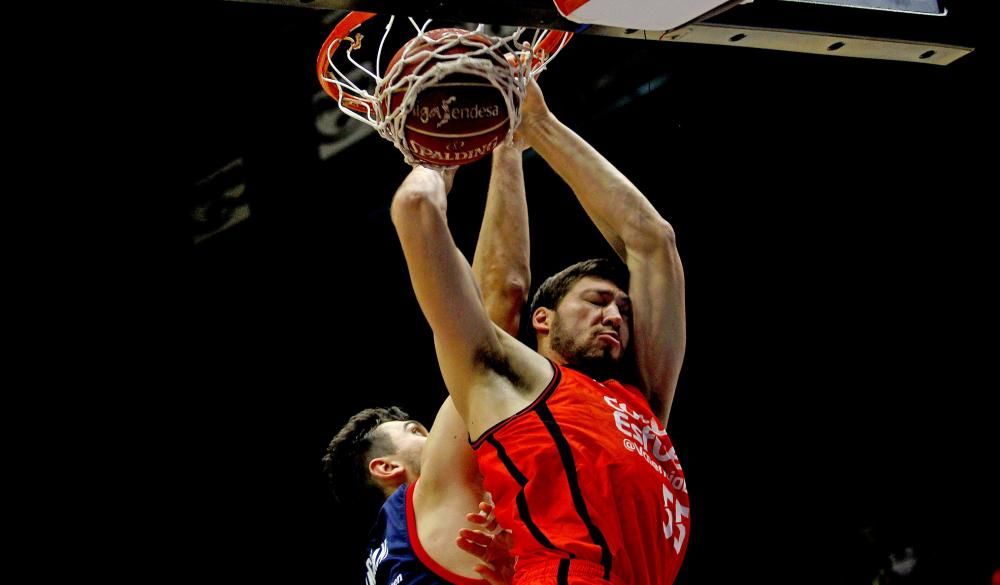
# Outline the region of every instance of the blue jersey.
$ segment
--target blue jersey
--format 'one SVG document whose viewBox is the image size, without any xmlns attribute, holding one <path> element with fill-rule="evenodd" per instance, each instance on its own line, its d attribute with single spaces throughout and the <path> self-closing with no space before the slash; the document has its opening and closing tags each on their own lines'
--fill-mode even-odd
<svg viewBox="0 0 1000 585">
<path fill-rule="evenodd" d="M 460 576 L 446 569 L 430 558 L 419 542 L 412 500 L 414 484 L 409 486 L 403 484 L 386 500 L 379 513 L 378 520 L 371 530 L 368 557 L 366 563 L 366 585 L 485 585 L 485 581 Z"/>
</svg>

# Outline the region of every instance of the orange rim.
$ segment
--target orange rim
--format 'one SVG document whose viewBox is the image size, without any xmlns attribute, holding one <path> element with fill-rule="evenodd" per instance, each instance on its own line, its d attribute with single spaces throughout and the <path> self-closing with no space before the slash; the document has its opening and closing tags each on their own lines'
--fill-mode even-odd
<svg viewBox="0 0 1000 585">
<path fill-rule="evenodd" d="M 328 56 L 331 60 L 342 42 L 355 42 L 349 35 L 361 25 L 374 17 L 376 13 L 352 11 L 341 20 L 330 33 L 321 47 L 316 62 L 316 72 L 319 83 L 325 92 L 343 106 L 360 113 L 368 113 L 374 106 L 374 102 L 342 89 L 337 85 L 326 78 L 329 68 Z M 537 69 L 563 45 L 572 38 L 573 33 L 562 31 L 548 31 L 542 40 L 532 50 L 532 70 Z"/>
<path fill-rule="evenodd" d="M 348 35 L 362 24 L 376 15 L 375 13 L 358 12 L 354 11 L 348 14 L 335 26 L 323 44 L 317 57 L 316 70 L 318 79 L 325 92 L 344 106 L 361 113 L 366 113 L 371 105 L 366 105 L 366 100 L 348 92 L 344 92 L 343 101 L 341 97 L 342 91 L 340 87 L 326 79 L 325 75 L 328 70 L 328 55 L 331 59 L 343 41 L 354 42 Z"/>
</svg>

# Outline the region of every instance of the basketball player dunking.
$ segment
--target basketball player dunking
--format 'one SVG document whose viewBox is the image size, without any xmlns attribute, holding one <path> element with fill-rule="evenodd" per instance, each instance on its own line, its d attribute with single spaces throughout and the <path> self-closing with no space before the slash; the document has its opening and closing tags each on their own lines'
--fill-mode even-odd
<svg viewBox="0 0 1000 585">
<path fill-rule="evenodd" d="M 533 298 L 531 319 L 538 345 L 538 354 L 490 322 L 465 258 L 455 246 L 446 221 L 447 199 L 443 175 L 425 168 L 414 168 L 395 193 L 392 214 L 420 306 L 432 328 L 442 376 L 472 438 L 486 487 L 493 495 L 500 523 L 514 531 L 515 585 L 554 584 L 669 584 L 674 580 L 685 552 L 690 531 L 689 502 L 684 476 L 665 429 L 686 346 L 683 273 L 672 228 L 634 185 L 601 155 L 551 114 L 536 83 L 530 83 L 518 134 L 570 185 L 586 212 L 628 268 L 629 277 L 621 277 L 609 262 L 588 261 L 573 265 L 545 281 Z M 633 367 L 639 380 L 636 385 L 621 382 L 621 375 Z"/>
</svg>

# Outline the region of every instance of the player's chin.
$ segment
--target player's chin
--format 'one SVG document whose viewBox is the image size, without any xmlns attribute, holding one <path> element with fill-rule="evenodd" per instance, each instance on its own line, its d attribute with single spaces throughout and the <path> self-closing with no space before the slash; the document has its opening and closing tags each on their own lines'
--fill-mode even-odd
<svg viewBox="0 0 1000 585">
<path fill-rule="evenodd" d="M 605 366 L 609 366 L 616 365 L 621 359 L 623 352 L 618 346 L 611 346 L 604 345 L 593 348 L 588 357 L 591 362 Z"/>
<path fill-rule="evenodd" d="M 594 352 L 594 356 L 604 361 L 612 363 L 616 363 L 621 360 L 622 356 L 624 355 L 624 351 L 622 347 L 619 343 L 615 342 L 616 343 L 600 343 Z"/>
</svg>

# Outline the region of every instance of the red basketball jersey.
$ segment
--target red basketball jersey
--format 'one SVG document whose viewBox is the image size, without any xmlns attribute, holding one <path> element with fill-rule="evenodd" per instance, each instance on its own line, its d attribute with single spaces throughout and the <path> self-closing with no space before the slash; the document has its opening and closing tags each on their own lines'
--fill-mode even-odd
<svg viewBox="0 0 1000 585">
<path fill-rule="evenodd" d="M 492 493 L 500 524 L 514 531 L 515 585 L 612 582 L 623 585 L 664 585 L 672 583 L 683 559 L 690 533 L 689 498 L 683 473 L 670 440 L 639 389 L 610 379 L 602 383 L 572 369 L 559 366 L 546 390 L 527 408 L 490 429 L 474 443 L 486 490 Z"/>
</svg>

